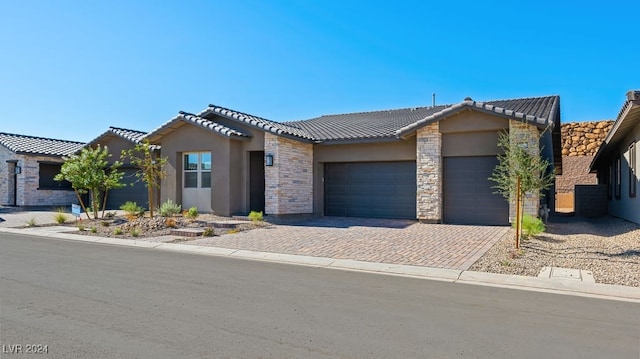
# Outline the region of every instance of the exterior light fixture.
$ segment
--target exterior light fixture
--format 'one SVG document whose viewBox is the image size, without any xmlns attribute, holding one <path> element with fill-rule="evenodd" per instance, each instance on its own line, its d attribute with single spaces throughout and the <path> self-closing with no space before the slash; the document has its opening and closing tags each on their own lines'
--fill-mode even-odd
<svg viewBox="0 0 640 359">
<path fill-rule="evenodd" d="M 273 166 L 274 162 L 274 158 L 273 154 L 266 154 L 265 159 L 265 165 L 268 166 Z"/>
<path fill-rule="evenodd" d="M 21 174 L 21 167 L 19 166 L 15 166 L 15 170 L 14 172 L 17 176 L 17 174 Z"/>
</svg>

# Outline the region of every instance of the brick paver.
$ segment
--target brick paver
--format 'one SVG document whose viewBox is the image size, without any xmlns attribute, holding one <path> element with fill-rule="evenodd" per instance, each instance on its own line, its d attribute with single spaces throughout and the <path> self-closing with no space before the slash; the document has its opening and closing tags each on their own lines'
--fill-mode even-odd
<svg viewBox="0 0 640 359">
<path fill-rule="evenodd" d="M 289 225 L 273 225 L 265 228 L 215 237 L 202 238 L 189 242 L 190 244 L 249 250 L 345 259 L 350 259 L 382 263 L 411 265 L 466 270 L 496 242 L 508 233 L 508 227 L 459 225 L 424 224 L 406 220 L 373 219 L 330 217 L 320 217 Z"/>
</svg>

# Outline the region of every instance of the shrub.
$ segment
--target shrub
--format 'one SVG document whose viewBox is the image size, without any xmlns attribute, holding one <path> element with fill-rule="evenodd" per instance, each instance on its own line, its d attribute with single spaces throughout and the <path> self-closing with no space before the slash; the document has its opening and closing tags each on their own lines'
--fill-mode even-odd
<svg viewBox="0 0 640 359">
<path fill-rule="evenodd" d="M 110 219 L 115 218 L 116 214 L 115 212 L 107 212 L 104 217 L 108 219 Z"/>
<path fill-rule="evenodd" d="M 123 231 L 122 228 L 119 227 L 114 230 L 114 235 L 122 235 Z"/>
<path fill-rule="evenodd" d="M 110 226 L 110 223 L 107 221 L 102 221 L 101 224 L 101 226 L 106 227 Z"/>
<path fill-rule="evenodd" d="M 259 212 L 255 211 L 251 211 L 248 216 L 251 220 L 255 222 L 258 221 L 263 221 L 263 212 L 261 211 Z"/>
<path fill-rule="evenodd" d="M 530 237 L 534 237 L 545 231 L 545 226 L 541 219 L 532 216 L 527 214 L 523 216 L 522 228 L 523 238 L 528 240 Z"/>
<path fill-rule="evenodd" d="M 168 227 L 172 228 L 176 228 L 177 226 L 176 220 L 173 218 L 168 218 L 166 219 L 165 220 L 165 225 Z"/>
<path fill-rule="evenodd" d="M 95 227 L 91 227 L 90 230 L 91 233 L 97 233 L 97 228 Z"/>
<path fill-rule="evenodd" d="M 34 227 L 36 225 L 36 221 L 35 218 L 32 218 L 27 221 L 26 220 L 26 225 L 29 227 Z"/>
<path fill-rule="evenodd" d="M 183 215 L 188 218 L 190 219 L 194 219 L 197 218 L 198 214 L 198 210 L 197 207 L 192 207 L 185 211 Z"/>
<path fill-rule="evenodd" d="M 206 227 L 203 232 L 203 236 L 205 236 L 209 237 L 214 235 L 214 231 L 212 227 Z"/>
<path fill-rule="evenodd" d="M 85 228 L 84 224 L 80 223 L 79 224 L 78 222 L 77 227 L 79 230 L 80 231 L 84 231 L 85 229 Z"/>
<path fill-rule="evenodd" d="M 134 237 L 138 237 L 139 235 L 139 231 L 136 229 L 134 228 L 130 230 L 130 235 Z"/>
<path fill-rule="evenodd" d="M 174 216 L 180 213 L 181 211 L 181 205 L 176 204 L 170 199 L 163 203 L 162 204 L 158 210 L 161 216 L 164 217 Z"/>
<path fill-rule="evenodd" d="M 142 214 L 144 213 L 144 209 L 142 207 L 138 206 L 136 202 L 130 201 L 126 202 L 120 206 L 120 209 L 126 212 L 126 216 L 130 219 L 134 219 L 138 217 Z"/>
<path fill-rule="evenodd" d="M 67 221 L 67 217 L 65 213 L 63 211 L 57 210 L 55 214 L 54 213 L 54 218 L 55 222 L 59 224 L 63 224 Z"/>
<path fill-rule="evenodd" d="M 236 234 L 240 232 L 240 229 L 234 228 L 232 229 L 230 229 L 225 233 L 230 234 Z"/>
</svg>

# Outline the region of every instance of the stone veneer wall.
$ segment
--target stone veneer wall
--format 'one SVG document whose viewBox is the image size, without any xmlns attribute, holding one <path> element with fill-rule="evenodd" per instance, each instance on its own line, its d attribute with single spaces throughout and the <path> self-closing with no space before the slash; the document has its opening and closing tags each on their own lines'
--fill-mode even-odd
<svg viewBox="0 0 640 359">
<path fill-rule="evenodd" d="M 47 206 L 68 205 L 72 203 L 77 203 L 77 199 L 73 190 L 44 190 L 38 189 L 39 185 L 39 165 L 38 161 L 55 162 L 63 163 L 61 158 L 42 156 L 32 156 L 16 154 L 3 148 L 0 148 L 0 205 L 13 205 L 13 191 L 14 185 L 13 181 L 14 177 L 13 173 L 15 164 L 6 162 L 17 160 L 17 165 L 21 167 L 21 173 L 17 175 L 17 192 L 16 205 L 21 206 Z"/>
<path fill-rule="evenodd" d="M 522 143 L 526 144 L 526 147 L 531 155 L 539 155 L 539 131 L 537 127 L 517 120 L 509 120 L 509 135 L 510 141 L 516 141 L 516 143 Z M 538 216 L 539 204 L 539 194 L 525 193 L 524 213 L 536 217 Z M 509 203 L 509 212 L 510 222 L 513 222 L 516 212 L 515 200 Z"/>
<path fill-rule="evenodd" d="M 19 164 L 22 168 L 22 172 L 17 177 L 17 206 L 48 206 L 69 205 L 72 203 L 78 203 L 74 190 L 42 190 L 38 189 L 39 185 L 39 165 L 38 161 L 53 162 L 58 162 L 63 163 L 62 159 L 43 156 L 34 156 L 18 155 Z"/>
<path fill-rule="evenodd" d="M 266 214 L 280 215 L 285 214 L 306 214 L 313 213 L 313 145 L 265 133 L 265 154 L 272 154 L 274 158 L 274 165 L 265 167 L 265 210 Z"/>
<path fill-rule="evenodd" d="M 441 153 L 442 141 L 442 137 L 439 131 L 439 122 L 436 122 L 417 130 L 416 135 L 416 144 L 417 192 L 416 199 L 417 219 L 423 221 L 436 223 L 441 222 L 442 218 L 442 157 Z"/>
<path fill-rule="evenodd" d="M 608 120 L 596 122 L 574 122 L 561 125 L 562 149 L 562 156 L 593 156 L 598 150 L 600 146 L 613 126 L 614 121 Z"/>
</svg>

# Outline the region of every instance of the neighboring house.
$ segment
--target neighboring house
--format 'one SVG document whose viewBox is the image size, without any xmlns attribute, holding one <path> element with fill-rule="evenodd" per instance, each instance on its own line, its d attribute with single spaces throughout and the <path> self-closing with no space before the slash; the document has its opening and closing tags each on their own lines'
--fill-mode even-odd
<svg viewBox="0 0 640 359">
<path fill-rule="evenodd" d="M 640 224 L 640 200 L 636 194 L 639 186 L 638 173 L 640 162 L 638 158 L 640 135 L 640 91 L 629 91 L 626 95 L 627 99 L 623 105 L 614 124 L 594 158 L 590 167 L 591 171 L 597 172 L 598 182 L 607 185 L 608 209 L 610 214 Z"/>
<path fill-rule="evenodd" d="M 120 188 L 110 190 L 107 195 L 106 209 L 112 210 L 119 209 L 121 205 L 128 201 L 132 201 L 143 207 L 148 208 L 148 192 L 144 182 L 139 179 L 136 175 L 137 169 L 127 161 L 120 167 L 120 171 L 124 172 L 124 176 L 122 182 L 127 186 Z M 107 147 L 111 155 L 108 159 L 110 165 L 116 161 L 121 161 L 121 153 L 135 147 L 135 145 L 140 144 L 146 133 L 139 131 L 114 127 L 110 127 L 104 133 L 86 144 L 86 147 L 95 147 L 99 145 L 102 147 Z"/>
<path fill-rule="evenodd" d="M 161 191 L 162 200 L 172 199 L 186 208 L 193 206 L 222 215 L 264 210 L 267 215 L 317 214 L 321 215 L 417 219 L 428 222 L 505 225 L 513 215 L 515 208 L 494 192 L 494 183 L 488 180 L 497 162 L 499 131 L 508 131 L 510 136 L 537 154 L 541 145 L 545 156 L 562 173 L 559 96 L 484 102 L 476 102 L 469 98 L 457 104 L 324 116 L 308 120 L 280 123 L 213 105 L 197 114 L 181 113 L 146 136 L 151 142 L 162 146 L 162 155 L 168 157 L 167 178 L 163 181 Z M 528 195 L 525 206 L 527 213 L 536 214 L 541 199 Z M 553 208 L 553 197 L 548 195 L 545 201 Z M 542 131 L 544 136 L 538 144 L 537 137 Z"/>
<path fill-rule="evenodd" d="M 4 133 L 0 133 L 0 204 L 14 206 L 48 206 L 67 205 L 78 202 L 70 183 L 66 181 L 54 181 L 54 176 L 59 173 L 63 161 L 62 157 L 72 154 L 83 147 L 83 143 L 70 141 Z"/>
</svg>

